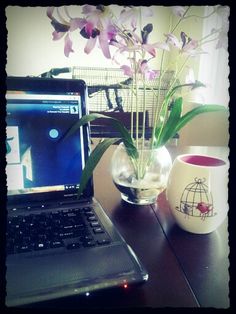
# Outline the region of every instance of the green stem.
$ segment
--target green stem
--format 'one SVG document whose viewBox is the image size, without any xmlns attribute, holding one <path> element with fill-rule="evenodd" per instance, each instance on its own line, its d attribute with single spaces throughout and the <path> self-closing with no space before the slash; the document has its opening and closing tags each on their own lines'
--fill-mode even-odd
<svg viewBox="0 0 236 314">
<path fill-rule="evenodd" d="M 138 99 L 138 87 L 137 72 L 137 68 L 135 63 L 134 79 L 135 89 L 135 98 L 136 114 L 136 146 L 138 150 L 138 139 L 139 123 L 139 116 Z M 136 61 L 136 55 L 134 52 L 135 58 Z"/>
<path fill-rule="evenodd" d="M 211 39 L 206 41 L 201 44 L 202 45 L 204 45 L 211 42 L 216 41 L 217 38 L 213 38 L 215 39 Z"/>
<path fill-rule="evenodd" d="M 171 31 L 171 33 L 173 33 L 179 25 L 179 24 L 185 19 L 187 18 L 185 17 L 187 13 L 190 9 L 190 5 L 186 10 L 182 17 L 181 17 L 174 27 Z"/>
<path fill-rule="evenodd" d="M 208 18 L 214 14 L 218 9 L 217 8 L 212 11 L 212 12 L 205 16 L 191 15 L 184 17 L 184 19 L 186 19 L 194 17 L 202 19 Z"/>
<path fill-rule="evenodd" d="M 210 37 L 218 33 L 220 33 L 220 30 L 215 30 L 215 31 L 210 33 L 203 37 L 198 41 L 200 43 Z"/>
<path fill-rule="evenodd" d="M 145 128 L 146 112 L 146 81 L 144 76 L 143 81 L 143 94 L 144 92 L 143 97 L 143 114 L 142 129 L 142 147 L 144 147 L 145 135 Z"/>
<path fill-rule="evenodd" d="M 134 138 L 134 112 L 133 107 L 134 103 L 133 105 L 134 99 L 134 83 L 132 79 L 131 95 L 131 137 Z"/>
<path fill-rule="evenodd" d="M 163 49 L 161 57 L 160 74 L 158 90 L 157 99 L 157 106 L 155 112 L 153 126 L 151 141 L 151 148 L 153 148 L 154 142 L 155 132 L 155 128 L 157 124 L 159 113 L 162 111 L 157 108 L 159 108 L 160 94 L 161 85 L 162 79 L 163 64 L 165 51 Z"/>
<path fill-rule="evenodd" d="M 160 121 L 162 111 L 165 110 L 164 115 L 165 118 L 167 111 L 168 107 L 168 103 L 166 100 L 172 89 L 179 76 L 183 70 L 190 56 L 188 56 L 183 63 L 175 78 L 171 84 L 169 88 L 166 96 L 162 104 L 161 108 L 159 112 L 160 114 L 155 122 L 154 127 L 152 139 L 152 149 L 153 147 L 155 135 L 155 127 L 156 125 L 159 120 L 161 124 L 161 128 L 157 138 L 156 141 L 158 144 L 159 139 L 165 123 L 165 119 L 162 120 L 164 121 Z"/>
<path fill-rule="evenodd" d="M 191 7 L 189 6 L 186 10 L 184 14 L 179 20 L 172 30 L 171 33 L 173 33 L 182 21 L 190 18 L 194 17 L 202 19 L 204 19 L 208 18 L 214 14 L 215 14 L 215 13 L 217 10 L 217 8 L 213 10 L 214 11 L 205 16 L 191 15 L 186 16 L 187 12 L 189 11 Z"/>
<path fill-rule="evenodd" d="M 145 128 L 146 110 L 146 82 L 144 74 L 142 77 L 143 91 L 143 112 L 142 129 L 142 133 L 141 142 L 142 140 L 141 147 L 140 155 L 139 166 L 140 170 L 139 172 L 140 178 L 144 178 L 143 177 L 145 173 L 144 151 L 145 147 Z"/>
<path fill-rule="evenodd" d="M 177 80 L 179 76 L 184 69 L 184 68 L 190 57 L 191 56 L 187 56 L 178 72 L 175 77 L 175 78 L 171 84 L 168 90 L 167 95 L 169 94 Z"/>
<path fill-rule="evenodd" d="M 131 91 L 131 136 L 133 140 L 134 138 L 134 102 L 135 92 L 134 88 L 135 84 L 134 80 L 132 80 Z M 133 62 L 130 62 L 132 70 L 135 71 L 135 67 Z M 132 60 L 131 55 L 131 53 L 129 53 L 129 59 Z"/>
<path fill-rule="evenodd" d="M 159 119 L 159 115 L 161 114 L 163 103 L 162 104 L 159 110 L 160 100 L 160 94 L 162 79 L 167 70 L 163 70 L 163 66 L 164 62 L 165 51 L 163 49 L 161 57 L 160 72 L 159 84 L 158 88 L 157 99 L 157 106 L 155 111 L 153 123 L 153 127 L 151 140 L 151 144 L 150 146 L 152 150 L 154 145 L 155 132 L 155 128 Z M 169 32 L 173 32 L 181 21 L 182 17 L 171 31 L 169 29 Z M 186 15 L 190 7 L 187 7 L 189 8 L 185 11 L 184 16 Z M 170 20 L 170 24 L 169 28 L 171 29 L 172 24 Z"/>
</svg>

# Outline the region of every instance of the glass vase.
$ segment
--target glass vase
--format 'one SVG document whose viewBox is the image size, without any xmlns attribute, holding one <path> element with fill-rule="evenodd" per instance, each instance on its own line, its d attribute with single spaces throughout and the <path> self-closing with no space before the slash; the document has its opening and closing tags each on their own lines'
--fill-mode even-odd
<svg viewBox="0 0 236 314">
<path fill-rule="evenodd" d="M 116 149 L 112 157 L 111 164 L 111 172 L 114 184 L 121 193 L 121 198 L 126 202 L 138 205 L 146 205 L 155 203 L 159 194 L 166 188 L 169 173 L 172 165 L 172 161 L 169 153 L 165 146 L 159 148 L 151 149 L 147 142 L 143 148 L 138 150 L 138 158 L 136 159 L 131 158 L 127 153 L 123 143 L 120 143 Z"/>
</svg>

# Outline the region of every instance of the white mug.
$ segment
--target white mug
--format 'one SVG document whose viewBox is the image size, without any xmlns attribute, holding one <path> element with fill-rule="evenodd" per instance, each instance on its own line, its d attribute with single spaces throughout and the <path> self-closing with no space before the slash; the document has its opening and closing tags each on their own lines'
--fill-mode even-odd
<svg viewBox="0 0 236 314">
<path fill-rule="evenodd" d="M 189 232 L 200 234 L 210 233 L 222 224 L 227 215 L 228 209 L 228 161 L 211 156 L 195 154 L 184 154 L 177 157 L 174 162 L 169 176 L 166 193 L 170 208 L 177 224 L 183 229 Z"/>
</svg>

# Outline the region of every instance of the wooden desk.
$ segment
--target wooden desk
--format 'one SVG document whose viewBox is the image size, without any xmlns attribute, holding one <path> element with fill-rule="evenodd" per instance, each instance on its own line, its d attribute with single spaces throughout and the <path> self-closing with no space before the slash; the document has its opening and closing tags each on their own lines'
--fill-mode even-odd
<svg viewBox="0 0 236 314">
<path fill-rule="evenodd" d="M 95 194 L 120 232 L 137 254 L 149 273 L 149 281 L 141 286 L 111 302 L 110 306 L 179 307 L 208 307 L 225 308 L 229 307 L 229 276 L 228 272 L 229 264 L 228 258 L 229 254 L 227 220 L 215 231 L 207 235 L 196 235 L 184 231 L 175 224 L 165 198 L 165 193 L 160 194 L 156 206 L 133 206 L 121 201 L 120 195 L 113 183 L 109 171 L 110 159 L 115 147 L 111 147 L 100 162 L 94 173 Z M 228 154 L 228 147 L 170 147 L 169 150 L 174 159 L 177 154 L 191 152 L 209 154 L 220 157 L 227 158 Z"/>
<path fill-rule="evenodd" d="M 119 192 L 113 184 L 109 170 L 109 164 L 115 147 L 111 146 L 105 154 L 94 173 L 95 196 L 101 203 L 121 234 L 133 249 L 149 273 L 149 278 L 147 282 L 140 286 L 133 288 L 111 290 L 92 293 L 89 297 L 77 296 L 60 299 L 38 304 L 37 307 L 63 309 L 85 310 L 97 308 L 111 312 L 125 308 L 138 308 L 187 307 L 204 307 L 229 308 L 229 290 L 228 286 L 229 278 L 228 270 L 229 266 L 228 256 L 229 252 L 228 241 L 227 220 L 216 231 L 207 235 L 196 235 L 188 233 L 179 228 L 174 222 L 167 204 L 164 192 L 159 196 L 156 204 L 152 206 L 133 206 L 122 201 Z M 173 159 L 177 154 L 188 152 L 211 154 L 221 157 L 227 158 L 228 148 L 208 147 L 169 147 Z"/>
</svg>

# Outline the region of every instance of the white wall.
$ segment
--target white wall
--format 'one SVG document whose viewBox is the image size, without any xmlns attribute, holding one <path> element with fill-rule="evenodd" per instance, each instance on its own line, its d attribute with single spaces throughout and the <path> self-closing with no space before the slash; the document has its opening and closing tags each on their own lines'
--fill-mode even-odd
<svg viewBox="0 0 236 314">
<path fill-rule="evenodd" d="M 199 72 L 198 76 L 200 81 L 204 81 L 207 86 L 205 93 L 205 98 L 206 102 L 211 103 L 221 103 L 227 107 L 229 103 L 229 95 L 228 91 L 229 85 L 229 78 L 228 51 L 225 49 L 215 49 L 216 45 L 216 42 L 210 42 L 206 44 L 207 51 L 209 51 L 209 54 L 206 54 L 201 57 L 199 68 Z M 213 28 L 220 28 L 226 31 L 228 22 L 226 16 L 222 17 L 218 15 L 213 15 L 208 19 L 204 20 L 203 27 L 203 35 L 207 35 Z M 210 8 L 206 6 L 205 9 L 205 13 L 206 15 L 210 13 Z M 203 71 L 207 66 L 210 70 L 208 71 Z M 224 44 L 227 45 L 227 43 Z"/>
<path fill-rule="evenodd" d="M 7 63 L 6 70 L 8 75 L 17 75 L 21 76 L 30 75 L 38 75 L 49 70 L 54 67 L 80 66 L 103 67 L 118 67 L 110 60 L 105 58 L 99 48 L 95 49 L 87 56 L 83 51 L 86 41 L 74 33 L 70 33 L 73 39 L 73 48 L 76 53 L 71 53 L 69 58 L 64 56 L 64 40 L 52 41 L 52 34 L 53 28 L 50 23 L 50 21 L 46 14 L 46 7 L 30 7 L 8 6 L 6 10 L 8 37 Z M 168 8 L 160 7 L 154 7 L 154 17 L 152 17 L 154 28 L 158 32 L 153 32 L 152 37 L 154 41 L 163 41 L 163 33 L 168 29 L 169 17 L 170 12 Z M 70 6 L 69 9 L 72 15 L 76 16 L 76 12 L 79 12 L 80 7 Z"/>
<path fill-rule="evenodd" d="M 229 133 L 229 117 L 228 110 L 224 112 L 215 112 L 205 113 L 197 116 L 179 132 L 180 136 L 179 143 L 181 145 L 188 145 L 211 146 L 228 146 L 229 138 L 230 134 Z M 186 107 L 192 109 L 196 107 L 195 103 L 186 102 Z"/>
<path fill-rule="evenodd" d="M 63 67 L 82 64 L 86 64 L 89 58 L 83 53 L 81 57 L 77 53 L 68 58 L 65 57 L 63 51 L 64 44 L 63 40 L 55 42 L 52 41 L 52 33 L 53 29 L 47 16 L 46 15 L 46 7 L 8 7 L 6 10 L 7 21 L 8 39 L 7 61 L 6 70 L 8 75 L 18 75 L 22 76 L 29 75 L 38 75 L 49 70 L 54 67 Z"/>
</svg>

